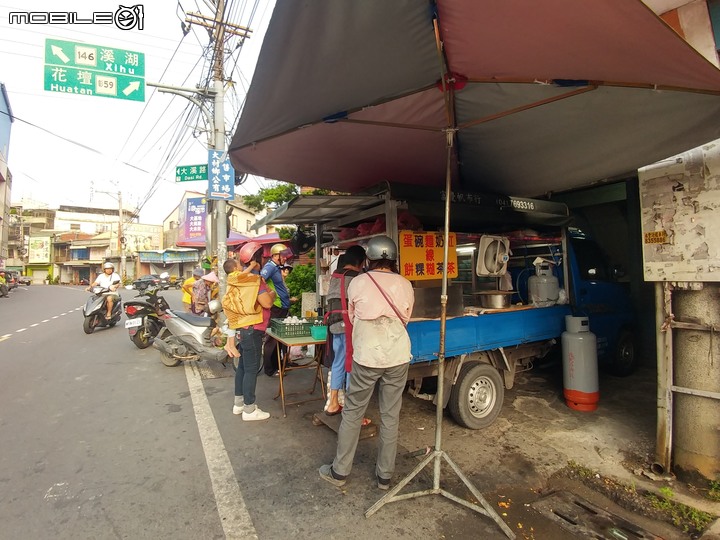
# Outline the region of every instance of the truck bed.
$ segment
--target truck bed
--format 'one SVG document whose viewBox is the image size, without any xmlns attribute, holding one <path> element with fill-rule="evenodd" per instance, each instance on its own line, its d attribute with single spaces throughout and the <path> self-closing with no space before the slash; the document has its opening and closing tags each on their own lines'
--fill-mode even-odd
<svg viewBox="0 0 720 540">
<path fill-rule="evenodd" d="M 565 328 L 564 316 L 572 313 L 569 305 L 557 305 L 549 307 L 538 308 L 526 306 L 520 306 L 503 310 L 489 310 L 480 314 L 448 318 L 446 322 L 446 358 L 474 352 L 514 346 L 527 343 L 560 337 Z M 411 320 L 407 327 L 411 341 L 412 363 L 427 362 L 437 359 L 440 339 L 440 319 Z"/>
</svg>

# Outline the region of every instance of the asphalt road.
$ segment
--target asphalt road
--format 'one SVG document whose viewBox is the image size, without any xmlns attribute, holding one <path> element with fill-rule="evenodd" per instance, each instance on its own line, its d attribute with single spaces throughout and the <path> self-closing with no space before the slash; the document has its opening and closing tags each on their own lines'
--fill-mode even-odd
<svg viewBox="0 0 720 540">
<path fill-rule="evenodd" d="M 375 440 L 360 441 L 352 476 L 341 490 L 319 479 L 317 468 L 333 459 L 336 433 L 324 426 L 312 426 L 312 414 L 322 409 L 322 401 L 289 406 L 286 419 L 276 399 L 278 380 L 261 375 L 258 381 L 258 403 L 273 416 L 268 421 L 247 423 L 232 414 L 233 371 L 223 365 L 164 367 L 155 349 L 138 350 L 128 338 L 123 321 L 116 327 L 83 334 L 81 307 L 89 295 L 81 287 L 35 286 L 17 288 L 8 299 L 0 299 L 0 539 L 189 539 L 238 538 L 281 539 L 506 538 L 493 521 L 436 494 L 388 504 L 368 519 L 363 515 L 383 494 L 374 484 Z M 488 429 L 476 433 L 444 421 L 444 448 L 519 538 L 564 540 L 579 537 L 530 507 L 543 493 L 547 473 L 565 465 L 568 459 L 597 458 L 598 437 L 603 439 L 603 455 L 612 462 L 620 452 L 611 446 L 628 444 L 628 432 L 653 439 L 628 417 L 621 419 L 614 436 L 605 420 L 572 412 L 559 401 L 551 381 L 548 398 L 540 396 L 538 378 L 527 378 L 508 396 L 500 419 Z M 434 443 L 434 411 L 432 403 L 404 397 L 395 482 L 413 470 L 421 459 L 407 454 Z M 451 469 L 443 465 L 442 487 L 467 500 L 473 500 Z M 290 391 L 307 389 L 312 379 L 311 370 L 292 372 L 286 381 Z M 408 486 L 413 490 L 432 488 L 432 468 L 427 468 Z M 180 291 L 163 292 L 173 307 L 180 307 Z M 582 433 L 588 418 L 605 431 Z M 379 420 L 372 405 L 368 416 Z M 136 294 L 122 291 L 124 300 Z"/>
</svg>

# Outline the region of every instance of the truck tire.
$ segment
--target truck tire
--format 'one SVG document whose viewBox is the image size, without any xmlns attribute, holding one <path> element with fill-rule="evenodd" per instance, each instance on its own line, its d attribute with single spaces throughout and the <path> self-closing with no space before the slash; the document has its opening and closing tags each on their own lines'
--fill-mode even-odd
<svg viewBox="0 0 720 540">
<path fill-rule="evenodd" d="M 628 330 L 622 330 L 619 336 L 610 367 L 611 373 L 616 376 L 623 377 L 627 376 L 634 372 L 637 367 L 636 341 L 634 334 Z"/>
<path fill-rule="evenodd" d="M 504 398 L 504 386 L 499 371 L 490 364 L 478 363 L 470 363 L 462 367 L 456 383 L 453 387 L 448 405 L 452 416 L 461 426 L 471 429 L 482 429 L 492 424 L 498 415 L 502 407 Z"/>
</svg>

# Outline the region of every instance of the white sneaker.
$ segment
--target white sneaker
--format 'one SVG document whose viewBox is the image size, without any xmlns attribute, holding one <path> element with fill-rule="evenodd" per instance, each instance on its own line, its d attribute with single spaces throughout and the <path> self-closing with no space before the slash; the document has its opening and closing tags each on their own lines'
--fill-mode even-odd
<svg viewBox="0 0 720 540">
<path fill-rule="evenodd" d="M 242 417 L 243 421 L 247 421 L 264 420 L 270 418 L 270 413 L 263 411 L 257 406 L 253 412 L 249 413 L 242 411 Z"/>
<path fill-rule="evenodd" d="M 234 405 L 233 408 L 233 414 L 235 415 L 239 415 L 243 413 L 244 407 L 243 405 L 237 406 L 238 405 Z"/>
</svg>

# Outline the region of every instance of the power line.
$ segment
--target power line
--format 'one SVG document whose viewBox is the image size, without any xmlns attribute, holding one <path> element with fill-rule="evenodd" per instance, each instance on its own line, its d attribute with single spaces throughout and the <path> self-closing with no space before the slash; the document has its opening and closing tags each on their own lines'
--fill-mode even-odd
<svg viewBox="0 0 720 540">
<path fill-rule="evenodd" d="M 110 157 L 104 153 L 96 149 L 58 134 L 45 128 L 31 122 L 25 120 L 13 114 L 13 119 L 37 129 L 64 141 L 104 157 Z M 127 162 L 119 161 L 123 164 L 142 172 L 149 174 L 149 171 L 146 170 Z M 10 116 L 7 112 L 0 110 L 0 114 L 7 116 Z"/>
</svg>

